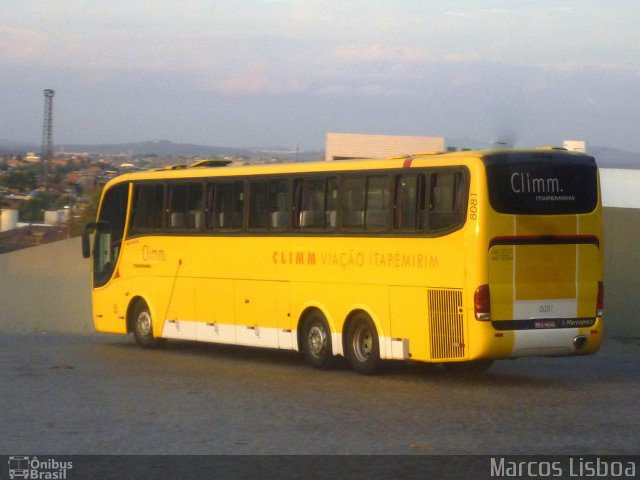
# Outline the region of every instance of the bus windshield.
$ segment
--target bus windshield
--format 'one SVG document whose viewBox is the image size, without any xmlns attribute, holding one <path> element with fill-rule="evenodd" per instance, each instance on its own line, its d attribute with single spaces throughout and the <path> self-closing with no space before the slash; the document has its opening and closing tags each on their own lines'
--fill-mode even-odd
<svg viewBox="0 0 640 480">
<path fill-rule="evenodd" d="M 597 180 L 597 167 L 592 157 L 574 157 L 567 154 L 537 155 L 512 153 L 513 154 L 497 154 L 486 158 L 485 162 L 488 180 L 489 198 L 492 206 L 498 213 L 517 214 L 572 214 L 589 213 L 596 208 L 598 199 Z"/>
</svg>

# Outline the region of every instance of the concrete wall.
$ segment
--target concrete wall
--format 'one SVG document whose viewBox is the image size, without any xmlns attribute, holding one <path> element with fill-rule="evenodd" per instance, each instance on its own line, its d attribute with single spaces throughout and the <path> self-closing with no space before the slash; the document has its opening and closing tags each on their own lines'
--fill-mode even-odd
<svg viewBox="0 0 640 480">
<path fill-rule="evenodd" d="M 0 255 L 0 332 L 26 333 L 39 331 L 88 333 L 93 331 L 91 308 L 91 287 L 88 260 L 82 258 L 80 237 L 7 253 Z"/>
<path fill-rule="evenodd" d="M 604 233 L 605 275 L 604 281 L 605 295 L 605 330 L 608 335 L 640 338 L 640 281 L 639 277 L 640 269 L 640 209 L 605 207 L 603 213 Z"/>
<path fill-rule="evenodd" d="M 89 333 L 93 331 L 91 320 L 89 261 L 81 257 L 80 238 L 75 238 L 0 255 L 0 332 L 32 332 L 36 331 Z M 640 308 L 640 282 L 637 277 L 640 270 L 640 250 L 637 245 L 640 234 L 640 209 L 606 207 L 604 211 L 605 253 L 605 309 L 606 333 L 610 336 L 640 337 L 640 318 L 637 313 Z"/>
</svg>

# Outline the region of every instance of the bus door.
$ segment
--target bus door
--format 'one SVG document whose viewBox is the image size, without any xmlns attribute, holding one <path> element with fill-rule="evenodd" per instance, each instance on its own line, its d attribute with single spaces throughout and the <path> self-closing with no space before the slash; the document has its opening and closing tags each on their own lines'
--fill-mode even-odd
<svg viewBox="0 0 640 480">
<path fill-rule="evenodd" d="M 113 291 L 117 286 L 119 277 L 116 273 L 122 247 L 127 211 L 127 206 L 129 191 L 129 184 L 125 183 L 114 186 L 106 192 L 102 201 L 98 221 L 87 225 L 83 237 L 83 257 L 92 257 L 93 311 L 93 320 L 97 330 L 118 333 L 126 333 L 126 304 L 123 308 L 112 301 L 118 295 Z M 94 233 L 92 245 L 89 234 Z"/>
</svg>

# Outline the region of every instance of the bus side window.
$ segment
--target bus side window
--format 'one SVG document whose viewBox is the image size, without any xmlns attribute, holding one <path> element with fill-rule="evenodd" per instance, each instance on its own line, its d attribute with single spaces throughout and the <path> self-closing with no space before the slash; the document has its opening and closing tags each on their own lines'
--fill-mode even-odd
<svg viewBox="0 0 640 480">
<path fill-rule="evenodd" d="M 142 184 L 134 186 L 133 208 L 131 224 L 133 231 L 147 231 L 162 230 L 163 226 L 164 200 L 164 184 Z"/>
<path fill-rule="evenodd" d="M 250 184 L 249 213 L 249 228 L 285 229 L 289 227 L 289 183 L 287 179 L 277 179 L 275 180 L 254 182 Z"/>
<path fill-rule="evenodd" d="M 331 230 L 336 228 L 337 224 L 337 209 L 338 187 L 337 177 L 329 177 L 326 179 L 325 200 L 325 229 Z"/>
<path fill-rule="evenodd" d="M 365 191 L 366 193 L 366 177 L 345 177 L 342 184 L 341 207 L 342 227 L 348 229 L 362 229 L 364 225 Z"/>
<path fill-rule="evenodd" d="M 297 209 L 299 217 L 298 222 L 299 229 L 319 228 L 323 228 L 325 215 L 325 178 L 300 179 L 297 185 L 301 189 L 298 209 Z"/>
<path fill-rule="evenodd" d="M 268 183 L 269 221 L 270 219 L 269 228 L 278 229 L 285 229 L 289 227 L 289 182 L 285 179 L 280 179 L 267 182 Z"/>
<path fill-rule="evenodd" d="M 199 229 L 202 223 L 202 185 L 198 183 L 183 183 L 178 184 L 169 184 L 169 228 L 174 229 Z"/>
<path fill-rule="evenodd" d="M 267 186 L 266 182 L 251 182 L 249 190 L 249 228 L 267 228 Z"/>
<path fill-rule="evenodd" d="M 189 185 L 186 215 L 187 213 L 187 228 L 196 229 L 200 229 L 203 225 L 203 216 L 202 212 L 203 206 L 203 186 L 199 183 L 194 183 Z"/>
<path fill-rule="evenodd" d="M 421 230 L 424 225 L 424 200 L 425 178 L 424 174 L 415 175 L 398 175 L 396 178 L 395 203 L 394 210 L 394 228 L 402 230 L 413 231 Z"/>
<path fill-rule="evenodd" d="M 461 172 L 453 172 L 440 172 L 432 174 L 430 186 L 429 219 L 429 226 L 430 230 L 441 230 L 453 227 L 459 224 L 462 220 L 462 215 L 466 193 L 464 189 L 464 178 Z"/>
<path fill-rule="evenodd" d="M 241 181 L 212 184 L 208 185 L 207 202 L 207 229 L 238 229 L 242 228 L 243 222 L 244 198 L 244 183 Z"/>
<path fill-rule="evenodd" d="M 390 201 L 391 197 L 389 181 L 389 177 L 385 176 L 367 176 L 367 183 L 365 220 L 365 228 L 368 230 L 387 230 L 389 222 Z"/>
</svg>

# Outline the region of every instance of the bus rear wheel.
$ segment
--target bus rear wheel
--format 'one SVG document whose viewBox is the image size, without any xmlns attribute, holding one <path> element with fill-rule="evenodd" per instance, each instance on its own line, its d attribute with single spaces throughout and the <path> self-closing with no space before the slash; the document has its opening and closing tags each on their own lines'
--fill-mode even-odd
<svg viewBox="0 0 640 480">
<path fill-rule="evenodd" d="M 158 348 L 166 344 L 166 339 L 153 337 L 153 323 L 149 308 L 144 301 L 139 301 L 134 307 L 132 311 L 132 315 L 131 319 L 132 323 L 132 330 L 136 341 L 142 348 Z"/>
<path fill-rule="evenodd" d="M 347 334 L 347 340 L 346 347 L 348 359 L 353 369 L 358 373 L 368 375 L 376 373 L 379 371 L 381 364 L 379 349 L 379 342 L 377 330 L 368 315 L 360 313 L 350 322 Z"/>
<path fill-rule="evenodd" d="M 333 359 L 332 343 L 331 334 L 327 321 L 323 314 L 317 311 L 309 313 L 304 322 L 302 338 L 302 347 L 305 358 L 310 365 L 317 369 L 327 369 L 331 366 Z"/>
</svg>

